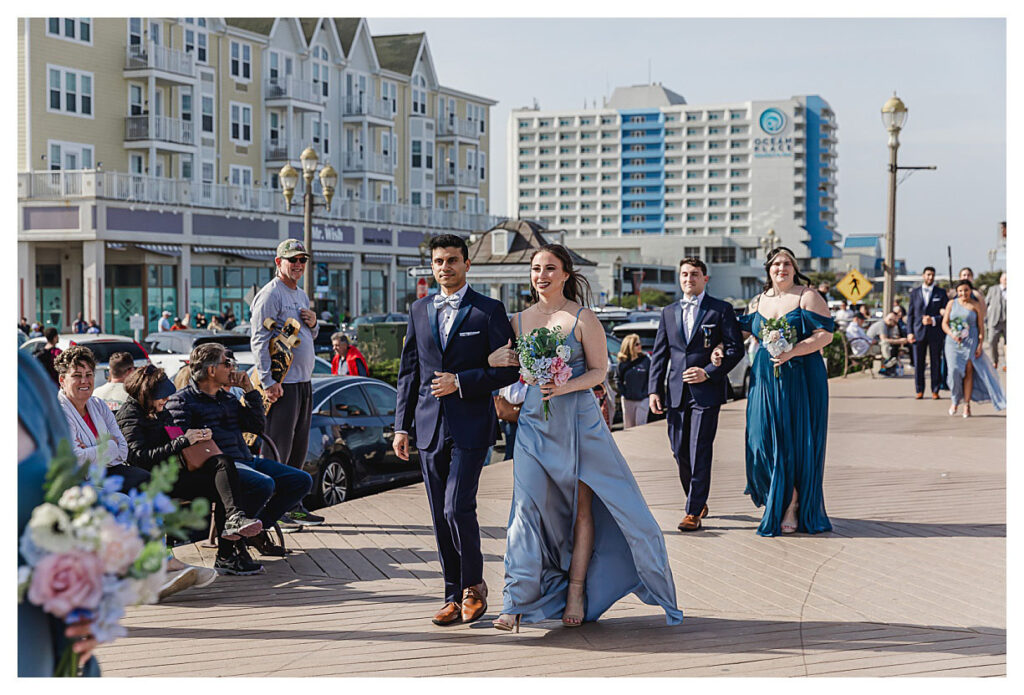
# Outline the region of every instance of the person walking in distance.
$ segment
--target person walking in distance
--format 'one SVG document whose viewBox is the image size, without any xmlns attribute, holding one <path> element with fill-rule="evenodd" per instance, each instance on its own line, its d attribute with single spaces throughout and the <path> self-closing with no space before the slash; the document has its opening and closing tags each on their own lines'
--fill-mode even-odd
<svg viewBox="0 0 1024 695">
<path fill-rule="evenodd" d="M 710 488 L 713 443 L 716 435 L 720 408 L 725 401 L 728 387 L 727 374 L 743 357 L 743 344 L 738 321 L 731 305 L 707 294 L 705 288 L 709 278 L 706 265 L 699 258 L 689 257 L 680 261 L 679 278 L 683 299 L 663 309 L 652 354 L 648 388 L 651 411 L 658 415 L 667 410 L 668 434 L 686 498 L 684 518 L 677 527 L 682 532 L 699 531 L 708 512 L 707 501 Z M 711 352 L 720 343 L 725 354 L 719 367 L 712 364 Z"/>
<path fill-rule="evenodd" d="M 310 300 L 298 284 L 310 261 L 310 255 L 301 241 L 288 239 L 278 245 L 275 261 L 277 274 L 255 296 L 251 309 L 251 348 L 256 360 L 257 374 L 267 396 L 273 404 L 267 416 L 265 434 L 276 444 L 282 463 L 301 470 L 307 453 L 312 405 L 312 390 L 310 381 L 314 364 L 314 342 L 319 330 L 316 315 L 310 308 Z M 300 325 L 300 342 L 293 350 L 293 361 L 282 383 L 275 383 L 271 377 L 270 342 L 275 332 L 264 325 L 266 319 L 272 319 L 280 329 L 289 318 L 296 318 Z M 278 522 L 282 528 L 322 524 L 325 518 L 307 511 L 301 501 Z M 261 454 L 265 458 L 273 458 L 273 453 L 265 442 Z"/>
<path fill-rule="evenodd" d="M 487 452 L 496 439 L 497 421 L 491 393 L 519 379 L 516 367 L 490 367 L 487 358 L 497 347 L 510 346 L 516 337 L 502 303 L 474 291 L 465 281 L 470 265 L 466 241 L 456 235 L 444 234 L 430 239 L 431 266 L 441 293 L 419 299 L 412 304 L 399 368 L 393 449 L 400 459 L 409 460 L 410 434 L 414 432 L 443 575 L 445 603 L 432 619 L 440 627 L 479 619 L 487 609 L 487 587 L 483 579 L 483 561 L 476 510 L 476 490 Z"/>
<path fill-rule="evenodd" d="M 1006 343 L 1006 321 L 1007 311 L 1006 298 L 1007 276 L 1005 272 L 1000 275 L 999 284 L 989 288 L 986 297 L 987 311 L 986 315 L 988 343 L 992 362 L 994 367 L 998 368 L 999 362 L 999 342 L 1000 338 Z M 1005 363 L 1003 368 L 1005 372 Z"/>
<path fill-rule="evenodd" d="M 947 303 L 946 293 L 934 286 L 935 268 L 927 265 L 922 274 L 922 285 L 911 290 L 907 318 L 909 332 L 907 338 L 910 343 L 914 358 L 916 399 L 922 399 L 924 392 L 924 371 L 926 354 L 930 365 L 930 379 L 932 399 L 938 400 L 940 386 L 942 382 L 941 365 L 944 337 L 941 327 L 942 313 Z"/>
</svg>

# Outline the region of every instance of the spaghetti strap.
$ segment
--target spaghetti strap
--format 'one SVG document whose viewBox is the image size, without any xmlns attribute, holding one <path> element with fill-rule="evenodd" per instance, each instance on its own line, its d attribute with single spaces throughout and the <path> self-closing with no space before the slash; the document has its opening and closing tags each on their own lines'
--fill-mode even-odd
<svg viewBox="0 0 1024 695">
<path fill-rule="evenodd" d="M 581 306 L 576 315 L 574 323 L 570 333 L 574 334 L 576 326 L 578 323 L 578 318 L 584 307 L 582 306 Z"/>
</svg>

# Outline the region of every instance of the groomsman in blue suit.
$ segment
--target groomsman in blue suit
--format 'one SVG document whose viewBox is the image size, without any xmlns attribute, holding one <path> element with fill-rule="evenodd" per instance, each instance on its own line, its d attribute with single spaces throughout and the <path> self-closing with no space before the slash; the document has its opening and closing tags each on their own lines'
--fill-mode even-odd
<svg viewBox="0 0 1024 695">
<path fill-rule="evenodd" d="M 677 528 L 686 532 L 699 530 L 708 512 L 707 503 L 710 487 L 713 442 L 716 435 L 720 408 L 725 401 L 728 388 L 727 374 L 742 358 L 743 346 L 740 328 L 733 308 L 729 303 L 712 297 L 704 291 L 709 278 L 706 265 L 699 258 L 689 257 L 680 261 L 679 276 L 684 298 L 663 309 L 653 349 L 649 385 L 650 409 L 657 414 L 667 410 L 668 435 L 678 465 L 681 483 L 687 497 L 684 517 Z M 711 351 L 720 344 L 725 354 L 718 367 L 711 363 Z"/>
<path fill-rule="evenodd" d="M 922 285 L 911 290 L 907 318 L 908 330 L 907 339 L 911 343 L 915 372 L 915 390 L 917 399 L 923 399 L 925 380 L 924 368 L 926 353 L 930 364 L 930 382 L 933 400 L 939 399 L 939 391 L 943 381 L 941 366 L 943 355 L 944 334 L 941 327 L 942 317 L 941 313 L 948 300 L 947 293 L 934 284 L 935 268 L 928 266 L 923 269 Z"/>
<path fill-rule="evenodd" d="M 432 271 L 441 293 L 416 300 L 411 306 L 398 377 L 394 449 L 399 458 L 408 460 L 411 437 L 418 450 L 444 579 L 445 605 L 432 620 L 442 626 L 479 619 L 486 611 L 487 587 L 483 580 L 483 563 L 476 509 L 477 483 L 489 449 L 495 441 L 498 426 L 491 393 L 519 379 L 516 367 L 492 368 L 487 364 L 490 353 L 516 339 L 503 303 L 475 292 L 465 281 L 470 265 L 465 240 L 447 233 L 430 241 Z"/>
</svg>

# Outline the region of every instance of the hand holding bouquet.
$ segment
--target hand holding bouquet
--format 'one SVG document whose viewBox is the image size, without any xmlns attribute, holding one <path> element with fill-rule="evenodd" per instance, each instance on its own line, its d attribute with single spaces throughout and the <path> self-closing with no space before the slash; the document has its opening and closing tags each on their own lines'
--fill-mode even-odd
<svg viewBox="0 0 1024 695">
<path fill-rule="evenodd" d="M 969 327 L 964 319 L 958 316 L 950 319 L 949 323 L 951 330 L 951 335 L 957 343 L 961 343 L 970 336 L 970 332 Z"/>
<path fill-rule="evenodd" d="M 790 324 L 784 316 L 779 318 L 769 319 L 763 321 L 759 336 L 761 344 L 773 358 L 792 350 L 795 344 L 797 337 L 796 329 Z M 779 378 L 780 368 L 777 363 L 774 367 L 774 375 Z"/>
<path fill-rule="evenodd" d="M 520 374 L 538 385 L 552 384 L 557 387 L 566 383 L 572 376 L 572 370 L 567 361 L 571 354 L 571 349 L 567 344 L 566 338 L 561 332 L 561 327 L 557 326 L 553 328 L 541 327 L 521 336 L 517 340 L 517 348 L 520 364 Z M 544 401 L 545 420 L 549 417 L 550 409 L 549 401 Z"/>
<path fill-rule="evenodd" d="M 109 642 L 127 633 L 118 623 L 128 605 L 155 603 L 160 586 L 164 583 L 168 552 L 164 540 L 166 534 L 185 539 L 184 528 L 204 528 L 210 504 L 204 499 L 196 499 L 188 510 L 182 510 L 167 496 L 179 472 L 175 459 L 154 468 L 149 482 L 126 494 L 119 492 L 123 483 L 122 476 L 106 476 L 106 467 L 98 463 L 88 470 L 78 465 L 67 440 L 61 442 L 49 469 L 44 486 L 44 503 L 35 508 L 20 540 L 19 552 L 27 564 L 18 566 L 18 600 L 32 603 L 69 625 L 85 620 L 92 622 L 92 631 L 97 642 Z M 69 645 L 56 667 L 54 676 L 79 676 L 78 656 Z"/>
</svg>

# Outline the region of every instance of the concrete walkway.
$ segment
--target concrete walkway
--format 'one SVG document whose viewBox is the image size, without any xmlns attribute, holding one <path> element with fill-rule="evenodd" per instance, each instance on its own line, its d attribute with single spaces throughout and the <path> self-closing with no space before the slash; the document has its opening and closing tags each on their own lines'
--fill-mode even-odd
<svg viewBox="0 0 1024 695">
<path fill-rule="evenodd" d="M 286 537 L 296 550 L 285 559 L 264 559 L 265 576 L 220 578 L 208 588 L 183 592 L 162 604 L 130 610 L 128 637 L 98 651 L 105 676 L 610 676 L 871 676 L 894 675 L 1001 676 L 1006 674 L 1006 555 L 1005 416 L 986 405 L 976 406 L 973 419 L 947 417 L 948 401 L 914 401 L 911 379 L 832 379 L 825 501 L 835 532 L 818 536 L 756 537 L 760 513 L 743 494 L 745 400 L 727 404 L 721 415 L 708 517 L 704 531 L 685 535 L 674 530 L 681 517 L 682 496 L 663 421 L 614 435 L 665 535 L 684 624 L 667 628 L 662 612 L 627 596 L 598 622 L 567 630 L 555 622 L 525 626 L 518 635 L 495 632 L 487 621 L 438 629 L 428 620 L 441 604 L 440 574 L 422 484 L 358 499 L 326 510 L 323 527 Z M 511 462 L 486 467 L 478 500 L 492 619 L 500 611 L 505 527 L 512 487 Z M 211 551 L 188 545 L 176 552 L 183 561 L 212 564 Z"/>
</svg>

